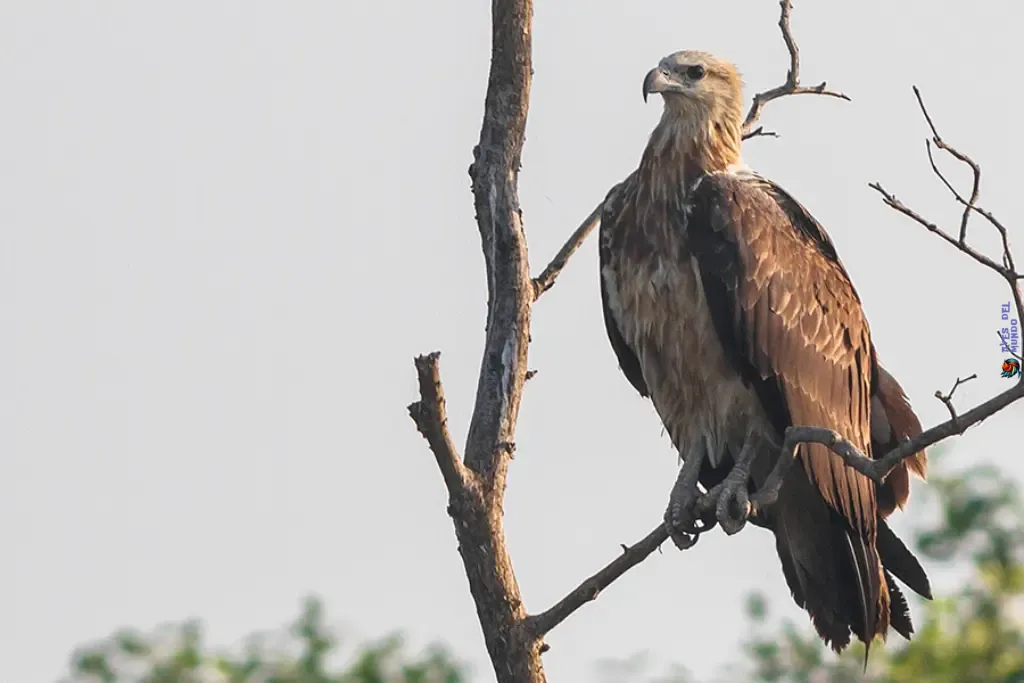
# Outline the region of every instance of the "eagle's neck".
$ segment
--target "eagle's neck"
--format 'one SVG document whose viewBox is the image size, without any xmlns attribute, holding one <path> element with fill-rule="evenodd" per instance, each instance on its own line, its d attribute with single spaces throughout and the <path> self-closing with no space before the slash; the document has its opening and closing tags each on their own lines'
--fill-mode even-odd
<svg viewBox="0 0 1024 683">
<path fill-rule="evenodd" d="M 680 188 L 683 195 L 687 194 L 699 178 L 704 174 L 724 171 L 740 163 L 740 147 L 741 137 L 739 121 L 721 120 L 683 115 L 666 107 L 659 123 L 652 133 L 640 163 L 640 173 L 652 187 L 660 185 L 666 193 L 679 195 Z"/>
</svg>

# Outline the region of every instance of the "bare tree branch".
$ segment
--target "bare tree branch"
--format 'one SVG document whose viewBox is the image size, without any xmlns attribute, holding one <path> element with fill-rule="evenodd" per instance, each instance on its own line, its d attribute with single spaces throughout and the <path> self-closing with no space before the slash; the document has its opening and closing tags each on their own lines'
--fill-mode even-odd
<svg viewBox="0 0 1024 683">
<path fill-rule="evenodd" d="M 436 353 L 416 360 L 421 398 L 409 411 L 432 448 L 450 492 L 449 512 L 452 516 L 460 551 L 490 659 L 499 683 L 545 683 L 540 656 L 542 643 L 522 628 L 526 615 L 505 542 L 501 515 L 507 470 L 514 446 L 514 434 L 527 367 L 530 315 L 535 289 L 529 274 L 526 242 L 520 215 L 517 184 L 527 116 L 532 72 L 532 0 L 492 0 L 492 54 L 482 127 L 470 170 L 477 221 L 486 265 L 488 304 L 485 345 L 463 464 L 459 463 L 445 424 L 443 397 L 437 375 Z"/>
<path fill-rule="evenodd" d="M 755 95 L 750 109 L 742 126 L 743 140 L 758 136 L 778 137 L 776 133 L 767 131 L 760 127 L 753 129 L 765 105 L 774 100 L 788 95 L 815 94 L 833 97 L 849 101 L 849 97 L 843 93 L 827 89 L 824 81 L 815 86 L 809 87 L 800 85 L 799 78 L 800 62 L 799 49 L 792 35 L 790 24 L 791 0 L 780 0 L 780 17 L 778 25 L 790 56 L 790 66 L 785 83 L 781 85 Z"/>
<path fill-rule="evenodd" d="M 954 395 L 959 386 L 978 377 L 976 373 L 962 379 L 958 377 L 950 391 L 946 395 L 937 389 L 934 396 L 945 405 L 953 421 L 958 421 L 958 415 L 952 401 Z"/>
<path fill-rule="evenodd" d="M 664 524 L 660 524 L 644 538 L 631 547 L 622 546 L 623 552 L 614 560 L 598 572 L 584 581 L 575 589 L 560 601 L 544 612 L 528 617 L 526 624 L 531 633 L 541 637 L 557 626 L 586 603 L 596 599 L 600 592 L 630 569 L 644 560 L 660 546 L 669 536 Z"/>
<path fill-rule="evenodd" d="M 1010 287 L 1019 322 L 1024 323 L 1024 303 L 1019 282 L 1024 276 L 1016 270 L 1015 261 L 1011 249 L 1007 228 L 989 211 L 977 205 L 980 190 L 981 174 L 980 166 L 972 158 L 945 142 L 939 134 L 936 126 L 924 103 L 919 89 L 913 85 L 913 91 L 923 115 L 932 134 L 931 144 L 971 168 L 973 181 L 970 198 L 966 199 L 953 186 L 939 169 L 931 152 L 931 146 L 927 145 L 929 161 L 934 173 L 964 208 L 961 219 L 958 237 L 954 237 L 901 202 L 878 183 L 870 183 L 869 187 L 879 192 L 886 205 L 910 218 L 975 260 L 1000 275 Z M 971 213 L 977 213 L 996 229 L 1001 239 L 1002 252 L 999 263 L 967 244 L 967 232 Z"/>
<path fill-rule="evenodd" d="M 420 433 L 427 441 L 436 459 L 450 494 L 456 494 L 464 488 L 466 475 L 448 428 L 444 393 L 440 378 L 439 365 L 440 352 L 435 351 L 424 356 L 418 356 L 415 360 L 419 386 L 420 400 L 408 405 L 408 411 Z"/>
<path fill-rule="evenodd" d="M 534 295 L 535 299 L 552 287 L 556 279 L 571 257 L 600 222 L 603 203 L 597 205 L 588 216 L 570 236 L 567 241 L 540 275 L 533 280 Z"/>
<path fill-rule="evenodd" d="M 947 233 L 936 225 L 905 205 L 893 195 L 884 189 L 879 183 L 869 183 L 869 187 L 876 190 L 882 195 L 883 201 L 886 205 L 914 220 L 927 229 L 983 265 L 997 271 L 1001 270 L 1001 266 L 969 245 L 960 243 L 957 239 Z"/>
</svg>

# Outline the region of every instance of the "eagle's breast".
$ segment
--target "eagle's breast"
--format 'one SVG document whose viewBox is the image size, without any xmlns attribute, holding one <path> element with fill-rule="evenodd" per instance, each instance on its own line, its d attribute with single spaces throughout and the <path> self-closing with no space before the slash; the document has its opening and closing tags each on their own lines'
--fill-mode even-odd
<svg viewBox="0 0 1024 683">
<path fill-rule="evenodd" d="M 610 257 L 602 270 L 610 311 L 623 337 L 637 357 L 654 405 L 676 449 L 683 456 L 704 445 L 713 466 L 723 461 L 727 450 L 736 454 L 751 429 L 762 430 L 769 439 L 773 433 L 756 396 L 727 358 L 715 328 L 703 290 L 698 263 L 690 251 L 686 233 L 685 212 L 667 202 L 651 202 L 638 221 L 635 197 L 623 196 L 618 219 L 601 226 L 601 238 L 607 244 Z"/>
</svg>

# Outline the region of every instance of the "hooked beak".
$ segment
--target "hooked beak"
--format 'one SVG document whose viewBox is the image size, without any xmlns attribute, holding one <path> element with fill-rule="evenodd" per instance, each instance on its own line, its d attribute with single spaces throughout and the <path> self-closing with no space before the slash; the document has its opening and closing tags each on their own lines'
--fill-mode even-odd
<svg viewBox="0 0 1024 683">
<path fill-rule="evenodd" d="M 653 93 L 676 92 L 683 92 L 684 88 L 669 72 L 659 66 L 648 72 L 643 83 L 643 99 L 646 104 L 649 95 Z"/>
</svg>

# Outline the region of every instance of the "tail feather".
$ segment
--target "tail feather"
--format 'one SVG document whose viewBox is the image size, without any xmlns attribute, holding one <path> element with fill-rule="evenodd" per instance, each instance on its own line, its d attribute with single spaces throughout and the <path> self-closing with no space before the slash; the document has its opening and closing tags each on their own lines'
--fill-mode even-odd
<svg viewBox="0 0 1024 683">
<path fill-rule="evenodd" d="M 785 579 L 796 605 L 808 612 L 815 629 L 827 646 L 839 653 L 849 645 L 852 635 L 865 643 L 865 665 L 873 639 L 878 636 L 885 640 L 889 626 L 907 640 L 915 633 L 908 603 L 896 579 L 926 599 L 932 599 L 929 580 L 918 560 L 882 519 L 878 519 L 878 532 L 874 547 L 854 533 L 840 516 L 819 499 L 820 504 L 793 497 L 807 482 L 801 470 L 796 476 L 805 482 L 786 483 L 789 490 L 769 514 L 764 514 L 760 525 L 773 530 Z"/>
<path fill-rule="evenodd" d="M 887 591 L 883 590 L 882 566 L 876 551 L 861 538 L 837 519 L 832 525 L 845 537 L 845 548 L 848 554 L 848 561 L 852 564 L 853 574 L 850 578 L 857 586 L 858 602 L 850 608 L 860 610 L 860 620 L 851 624 L 851 629 L 858 638 L 865 643 L 865 656 L 867 656 L 872 642 L 876 634 L 885 634 L 888 628 L 889 616 Z"/>
<path fill-rule="evenodd" d="M 884 574 L 890 597 L 890 623 L 893 629 L 902 636 L 909 640 L 914 631 L 907 601 L 890 573 L 886 570 Z"/>
<path fill-rule="evenodd" d="M 929 600 L 933 599 L 929 580 L 923 568 L 917 559 L 906 546 L 892 531 L 884 520 L 879 520 L 876 546 L 879 555 L 885 568 L 917 594 Z"/>
<path fill-rule="evenodd" d="M 890 627 L 908 640 L 915 633 L 907 600 L 896 579 L 922 597 L 932 599 L 929 580 L 919 561 L 887 525 L 884 519 L 908 502 L 912 474 L 924 479 L 927 472 L 927 453 L 923 450 L 904 460 L 876 489 L 877 529 L 870 537 L 862 537 L 825 500 L 807 476 L 805 468 L 793 468 L 787 476 L 776 503 L 756 513 L 751 521 L 773 531 L 785 579 L 796 605 L 807 611 L 816 631 L 826 645 L 840 654 L 855 636 L 865 644 L 865 668 L 873 639 L 879 636 L 884 640 Z M 899 383 L 879 364 L 878 386 L 872 398 L 870 454 L 880 455 L 921 433 L 921 425 Z"/>
<path fill-rule="evenodd" d="M 794 468 L 784 484 L 773 517 L 776 545 L 786 579 L 796 603 L 807 611 L 819 636 L 837 653 L 845 649 L 854 635 L 868 646 L 876 635 L 885 633 L 889 624 L 889 594 L 884 579 L 881 561 L 872 543 L 856 534 L 845 520 L 827 504 L 800 469 Z"/>
</svg>

